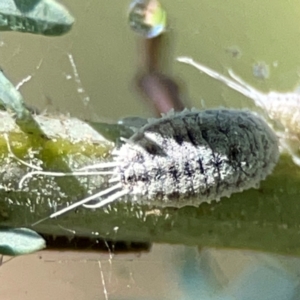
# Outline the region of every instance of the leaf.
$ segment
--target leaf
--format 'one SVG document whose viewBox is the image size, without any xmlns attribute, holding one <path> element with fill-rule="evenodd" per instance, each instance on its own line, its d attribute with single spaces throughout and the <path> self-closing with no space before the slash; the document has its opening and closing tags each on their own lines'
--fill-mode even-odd
<svg viewBox="0 0 300 300">
<path fill-rule="evenodd" d="M 28 254 L 42 249 L 46 247 L 45 241 L 39 234 L 34 231 L 27 228 L 0 228 L 0 254 L 4 255 L 15 256 L 19 255 Z"/>
<path fill-rule="evenodd" d="M 74 22 L 74 18 L 65 7 L 53 0 L 7 0 L 3 1 L 0 1 L 0 31 L 17 31 L 38 34 L 56 36 L 67 33 L 71 28 Z"/>
</svg>

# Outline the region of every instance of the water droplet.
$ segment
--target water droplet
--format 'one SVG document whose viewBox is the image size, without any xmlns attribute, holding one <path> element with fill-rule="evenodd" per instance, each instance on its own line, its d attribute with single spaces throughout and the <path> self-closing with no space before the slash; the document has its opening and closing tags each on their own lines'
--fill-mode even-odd
<svg viewBox="0 0 300 300">
<path fill-rule="evenodd" d="M 156 0 L 133 0 L 130 6 L 129 13 L 129 23 L 131 28 L 136 32 L 146 38 L 152 38 L 156 37 L 161 34 L 165 30 L 166 26 L 166 13 L 159 2 Z"/>
</svg>

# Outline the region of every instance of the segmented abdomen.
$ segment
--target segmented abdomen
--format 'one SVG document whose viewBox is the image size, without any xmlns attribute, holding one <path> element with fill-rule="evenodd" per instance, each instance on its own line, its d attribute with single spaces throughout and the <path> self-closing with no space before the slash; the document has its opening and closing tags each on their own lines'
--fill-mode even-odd
<svg viewBox="0 0 300 300">
<path fill-rule="evenodd" d="M 233 193 L 252 187 L 256 187 L 273 169 L 279 157 L 278 142 L 274 133 L 262 118 L 248 111 L 219 109 L 221 110 L 187 111 L 163 117 L 149 123 L 132 136 L 128 142 L 120 148 L 119 153 L 116 159 L 119 163 L 117 170 L 124 188 L 128 190 L 130 195 L 139 202 L 150 201 L 156 202 L 162 205 L 181 206 L 191 204 L 198 205 L 202 202 L 218 199 L 223 196 L 229 196 Z"/>
</svg>

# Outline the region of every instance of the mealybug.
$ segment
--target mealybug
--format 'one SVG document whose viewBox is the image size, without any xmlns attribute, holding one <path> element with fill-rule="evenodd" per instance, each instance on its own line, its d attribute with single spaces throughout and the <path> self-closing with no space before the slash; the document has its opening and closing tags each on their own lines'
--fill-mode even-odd
<svg viewBox="0 0 300 300">
<path fill-rule="evenodd" d="M 167 206 L 180 207 L 188 205 L 198 205 L 204 202 L 209 202 L 256 186 L 271 173 L 278 160 L 279 154 L 277 136 L 261 117 L 246 110 L 222 109 L 216 109 L 200 111 L 186 109 L 179 113 L 172 112 L 158 119 L 153 119 L 140 129 L 127 140 L 123 140 L 123 146 L 113 151 L 113 161 L 82 168 L 78 175 L 82 175 L 83 172 L 94 169 L 100 174 L 112 176 L 109 181 L 110 187 L 100 192 L 88 197 L 52 214 L 50 219 L 81 205 L 91 208 L 98 208 L 124 197 L 129 196 L 130 201 L 163 207 Z M 23 181 L 34 174 L 44 174 L 38 171 L 27 174 Z M 96 204 L 87 204 L 92 199 L 96 199 Z M 64 173 L 57 173 L 58 177 Z"/>
<path fill-rule="evenodd" d="M 230 79 L 207 67 L 201 64 L 196 62 L 191 57 L 178 57 L 177 60 L 192 66 L 211 77 L 222 82 L 231 88 L 246 96 L 254 101 L 255 105 L 263 109 L 268 118 L 272 120 L 277 134 L 280 139 L 280 144 L 291 156 L 295 164 L 300 165 L 300 159 L 298 154 L 300 137 L 300 94 L 295 92 L 293 93 L 281 93 L 272 91 L 266 94 L 259 91 L 248 84 L 236 75 L 232 70 L 227 70 L 232 79 Z"/>
</svg>

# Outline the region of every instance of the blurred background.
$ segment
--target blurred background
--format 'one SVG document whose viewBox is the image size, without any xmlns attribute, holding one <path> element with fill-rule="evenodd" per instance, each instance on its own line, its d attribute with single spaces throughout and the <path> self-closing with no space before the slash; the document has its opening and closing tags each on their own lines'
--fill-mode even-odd
<svg viewBox="0 0 300 300">
<path fill-rule="evenodd" d="M 115 255 L 102 253 L 47 251 L 10 260 L 6 257 L 0 269 L 0 299 L 147 299 L 183 299 L 293 300 L 300 299 L 299 258 L 233 249 L 213 249 L 209 248 L 154 244 L 149 252 Z M 70 11 L 76 20 L 71 32 L 61 37 L 46 37 L 12 32 L 0 34 L 0 63 L 5 73 L 16 85 L 28 77 L 33 76 L 19 88 L 27 103 L 52 113 L 68 114 L 89 120 L 113 122 L 127 116 L 151 117 L 153 113 L 141 100 L 141 96 L 135 91 L 134 78 L 139 64 L 142 39 L 132 32 L 128 25 L 128 8 L 131 1 L 77 0 L 60 0 Z M 176 56 L 188 55 L 225 75 L 228 67 L 260 91 L 293 91 L 299 86 L 300 58 L 300 6 L 297 0 L 286 1 L 272 0 L 261 1 L 213 0 L 160 0 L 167 13 L 168 25 L 163 44 L 163 59 L 168 74 L 174 76 L 184 87 L 184 97 L 193 107 L 245 107 L 256 109 L 251 101 L 186 65 L 176 62 Z"/>
<path fill-rule="evenodd" d="M 1 66 L 7 76 L 16 84 L 31 74 L 31 79 L 22 85 L 20 89 L 26 101 L 42 110 L 46 108 L 51 112 L 69 113 L 85 119 L 115 121 L 124 116 L 137 116 L 150 117 L 152 113 L 136 93 L 134 86 L 134 78 L 139 63 L 141 38 L 128 27 L 128 9 L 130 0 L 117 2 L 88 0 L 84 1 L 65 0 L 61 1 L 75 17 L 76 21 L 71 31 L 62 37 L 45 37 L 14 32 L 0 32 L 0 54 Z M 206 107 L 224 106 L 229 107 L 253 107 L 252 101 L 241 96 L 190 67 L 175 61 L 177 56 L 188 55 L 225 75 L 228 68 L 232 68 L 236 74 L 262 91 L 276 90 L 281 91 L 290 91 L 295 89 L 299 83 L 300 57 L 299 53 L 300 43 L 300 12 L 299 3 L 295 0 L 286 2 L 278 1 L 238 1 L 204 0 L 200 2 L 193 0 L 166 0 L 161 2 L 167 13 L 168 26 L 164 38 L 162 56 L 166 65 L 166 72 L 185 83 L 185 98 L 189 100 L 192 106 L 201 108 L 204 100 Z M 256 66 L 264 71 L 258 74 L 252 69 Z"/>
</svg>

